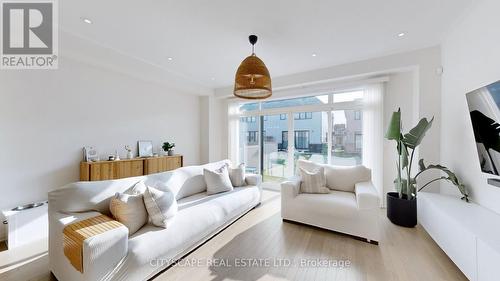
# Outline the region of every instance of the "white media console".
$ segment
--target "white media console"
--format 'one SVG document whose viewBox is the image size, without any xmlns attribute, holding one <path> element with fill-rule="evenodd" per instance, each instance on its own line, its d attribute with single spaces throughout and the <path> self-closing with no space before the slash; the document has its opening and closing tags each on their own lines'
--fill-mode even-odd
<svg viewBox="0 0 500 281">
<path fill-rule="evenodd" d="M 442 249 L 447 254 L 466 276 L 471 281 L 495 281 L 500 280 L 500 215 L 474 203 L 467 203 L 456 197 L 434 193 L 422 192 L 418 194 L 418 221 Z"/>
</svg>

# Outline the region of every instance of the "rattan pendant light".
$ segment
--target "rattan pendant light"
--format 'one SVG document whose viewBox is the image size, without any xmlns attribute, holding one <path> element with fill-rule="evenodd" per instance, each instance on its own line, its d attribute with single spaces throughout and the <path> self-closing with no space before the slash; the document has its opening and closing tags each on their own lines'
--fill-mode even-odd
<svg viewBox="0 0 500 281">
<path fill-rule="evenodd" d="M 257 41 L 257 35 L 250 35 L 249 40 L 252 45 L 252 54 L 243 60 L 237 70 L 235 77 L 234 95 L 237 97 L 247 99 L 264 99 L 270 97 L 272 94 L 271 78 L 268 69 L 262 60 L 256 56 L 254 47 Z"/>
</svg>

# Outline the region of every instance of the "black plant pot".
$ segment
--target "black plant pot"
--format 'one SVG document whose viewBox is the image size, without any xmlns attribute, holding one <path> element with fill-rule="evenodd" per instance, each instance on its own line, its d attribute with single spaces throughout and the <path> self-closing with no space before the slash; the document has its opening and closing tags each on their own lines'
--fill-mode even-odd
<svg viewBox="0 0 500 281">
<path fill-rule="evenodd" d="M 407 200 L 405 195 L 403 195 L 403 199 L 399 198 L 399 194 L 396 192 L 388 192 L 387 195 L 387 216 L 391 222 L 399 226 L 408 227 L 415 227 L 417 224 L 417 199 Z"/>
</svg>

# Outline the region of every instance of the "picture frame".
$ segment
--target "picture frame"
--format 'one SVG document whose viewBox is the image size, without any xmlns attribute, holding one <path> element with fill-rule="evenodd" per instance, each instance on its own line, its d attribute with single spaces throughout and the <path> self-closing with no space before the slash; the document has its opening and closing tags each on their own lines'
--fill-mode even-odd
<svg viewBox="0 0 500 281">
<path fill-rule="evenodd" d="M 94 147 L 89 146 L 85 146 L 84 148 L 83 146 L 83 157 L 85 162 L 92 162 L 99 161 L 99 157 L 97 151 Z"/>
<path fill-rule="evenodd" d="M 149 140 L 141 140 L 143 141 L 138 141 L 138 147 L 139 157 L 152 157 L 153 155 L 153 142 Z"/>
</svg>

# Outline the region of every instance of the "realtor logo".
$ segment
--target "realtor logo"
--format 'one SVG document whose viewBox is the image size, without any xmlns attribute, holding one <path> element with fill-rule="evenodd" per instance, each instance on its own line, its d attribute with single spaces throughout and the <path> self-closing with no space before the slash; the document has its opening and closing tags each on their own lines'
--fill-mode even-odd
<svg viewBox="0 0 500 281">
<path fill-rule="evenodd" d="M 1 13 L 2 19 L 1 36 L 2 40 L 0 57 L 0 65 L 2 69 L 56 69 L 58 66 L 58 45 L 56 0 L 49 0 L 47 1 L 1 1 Z"/>
</svg>

